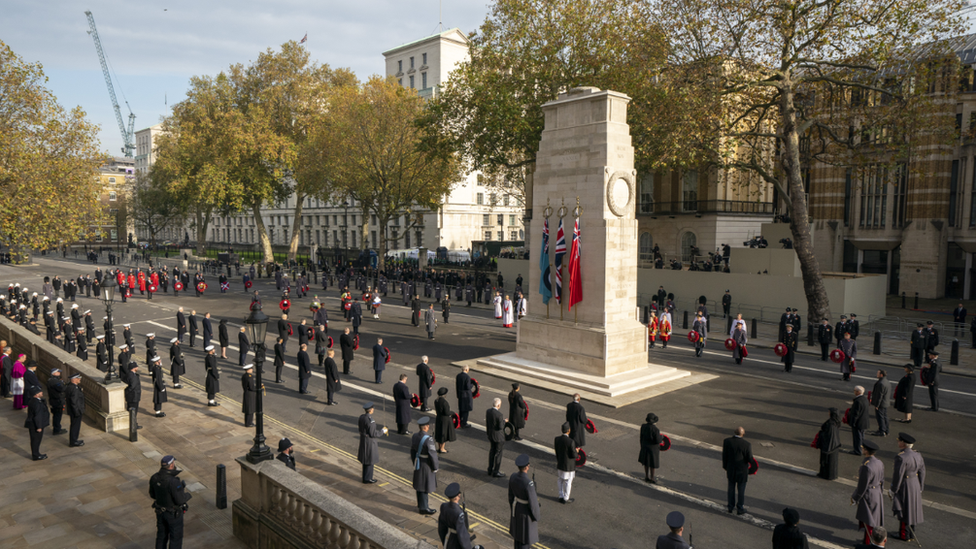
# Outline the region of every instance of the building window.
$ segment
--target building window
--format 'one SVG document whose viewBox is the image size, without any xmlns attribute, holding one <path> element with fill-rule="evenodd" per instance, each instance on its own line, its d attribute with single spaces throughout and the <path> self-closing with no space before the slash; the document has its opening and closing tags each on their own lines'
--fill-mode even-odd
<svg viewBox="0 0 976 549">
<path fill-rule="evenodd" d="M 478 174 L 476 178 L 476 182 L 477 186 L 484 186 L 484 178 L 483 174 Z"/>
<path fill-rule="evenodd" d="M 491 231 L 485 231 L 484 237 L 485 241 L 491 241 L 492 233 Z"/>
<path fill-rule="evenodd" d="M 415 58 L 414 57 L 410 57 L 409 59 L 410 63 L 410 69 L 413 69 L 415 65 L 414 60 L 415 62 Z"/>
<path fill-rule="evenodd" d="M 502 226 L 504 225 L 504 214 L 498 214 L 497 217 L 497 225 Z"/>
<path fill-rule="evenodd" d="M 377 233 L 374 229 L 372 232 L 371 230 L 371 238 L 372 246 L 373 248 L 377 248 Z"/>
<path fill-rule="evenodd" d="M 511 199 L 510 195 L 506 194 L 503 198 L 503 202 L 504 206 L 510 206 L 510 199 Z"/>
<path fill-rule="evenodd" d="M 427 84 L 427 74 L 428 73 L 425 72 L 421 73 L 421 83 L 422 81 L 421 89 L 425 89 L 428 87 Z"/>
<path fill-rule="evenodd" d="M 845 175 L 845 184 L 844 207 L 844 225 L 845 227 L 849 226 L 851 221 L 852 199 L 852 169 L 847 167 Z"/>
<path fill-rule="evenodd" d="M 510 214 L 509 217 L 509 225 L 512 226 L 516 225 L 516 217 L 514 214 Z"/>
<path fill-rule="evenodd" d="M 483 214 L 483 226 L 488 226 L 491 224 L 490 219 L 490 214 Z M 976 204 L 976 202 L 973 203 Z"/>
<path fill-rule="evenodd" d="M 398 72 L 402 72 L 403 62 L 404 61 L 400 60 L 398 62 Z"/>
<path fill-rule="evenodd" d="M 682 211 L 690 212 L 697 211 L 698 207 L 697 200 L 699 183 L 697 170 L 690 170 L 684 174 L 682 184 Z"/>
<path fill-rule="evenodd" d="M 682 261 L 689 262 L 693 260 L 693 255 L 692 248 L 697 247 L 697 237 L 694 232 L 688 231 L 682 235 L 681 242 Z"/>
<path fill-rule="evenodd" d="M 422 247 L 423 245 L 422 235 L 422 231 L 418 230 L 415 233 L 416 244 L 418 247 Z"/>
<path fill-rule="evenodd" d="M 640 182 L 640 192 L 639 209 L 640 213 L 652 213 L 653 209 L 653 199 L 655 179 L 655 174 L 651 173 L 643 176 Z"/>
<path fill-rule="evenodd" d="M 410 248 L 411 246 L 410 232 L 407 229 L 404 234 L 404 243 L 406 248 Z"/>
<path fill-rule="evenodd" d="M 415 76 L 413 75 L 412 74 L 409 78 L 409 80 L 410 88 L 413 89 L 415 88 Z"/>
<path fill-rule="evenodd" d="M 357 232 L 355 231 L 351 231 L 351 239 L 352 247 L 355 248 L 357 247 Z"/>
<path fill-rule="evenodd" d="M 510 232 L 510 240 L 514 241 L 517 240 L 518 240 L 518 231 L 513 230 L 511 231 Z"/>
<path fill-rule="evenodd" d="M 371 224 L 375 226 L 376 224 L 377 226 L 377 218 L 375 214 L 372 214 L 371 217 Z"/>
<path fill-rule="evenodd" d="M 961 208 L 963 201 L 963 186 L 958 183 L 965 173 L 966 167 L 966 157 L 959 160 L 953 160 L 950 182 L 950 192 L 948 224 L 952 227 L 961 227 Z"/>
<path fill-rule="evenodd" d="M 483 205 L 484 203 L 484 197 L 483 193 L 477 193 L 476 197 L 476 201 L 477 205 Z"/>
<path fill-rule="evenodd" d="M 498 240 L 501 241 L 505 240 L 504 239 L 504 232 L 502 231 L 497 231 Z"/>
<path fill-rule="evenodd" d="M 906 164 L 900 164 L 896 167 L 895 176 L 893 179 L 893 205 L 892 228 L 903 228 L 905 223 L 907 196 L 908 170 Z"/>
<path fill-rule="evenodd" d="M 648 263 L 653 261 L 652 240 L 650 233 L 644 231 L 639 238 L 639 262 L 648 262 Z"/>
<path fill-rule="evenodd" d="M 422 65 L 427 65 L 427 53 L 422 53 Z"/>
<path fill-rule="evenodd" d="M 887 167 L 875 165 L 867 167 L 862 175 L 861 186 L 861 204 L 859 226 L 863 228 L 884 228 L 886 219 L 887 197 L 887 182 L 888 172 Z"/>
<path fill-rule="evenodd" d="M 110 191 L 109 194 L 109 201 L 116 201 L 117 199 L 117 193 L 114 191 Z"/>
<path fill-rule="evenodd" d="M 109 177 L 109 183 L 116 183 L 116 178 L 114 177 Z"/>
<path fill-rule="evenodd" d="M 117 241 L 118 239 L 118 232 L 115 228 L 110 231 L 111 235 L 111 240 L 113 241 Z"/>
</svg>

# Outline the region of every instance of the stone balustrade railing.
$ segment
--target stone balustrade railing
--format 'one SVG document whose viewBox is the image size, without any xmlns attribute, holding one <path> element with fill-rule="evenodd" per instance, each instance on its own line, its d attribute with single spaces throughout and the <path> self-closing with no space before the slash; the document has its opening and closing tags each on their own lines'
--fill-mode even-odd
<svg viewBox="0 0 976 549">
<path fill-rule="evenodd" d="M 235 536 L 251 549 L 280 548 L 310 549 L 315 548 L 338 549 L 434 549 L 432 545 L 390 525 L 326 488 L 308 480 L 275 459 L 254 465 L 239 457 L 241 472 L 241 498 L 233 502 L 233 527 Z"/>
<path fill-rule="evenodd" d="M 85 415 L 96 427 L 106 432 L 129 431 L 129 415 L 125 408 L 124 391 L 125 385 L 117 381 L 109 384 L 104 383 L 105 374 L 89 363 L 53 345 L 43 337 L 33 333 L 16 323 L 6 318 L 0 317 L 0 339 L 6 340 L 11 348 L 14 361 L 19 354 L 25 354 L 28 360 L 32 359 L 38 362 L 37 374 L 44 394 L 48 399 L 47 382 L 53 369 L 58 367 L 62 372 L 61 377 L 67 384 L 69 378 L 77 373 L 82 375 L 81 385 L 85 395 L 86 405 Z M 94 345 L 89 348 L 90 355 L 94 356 Z"/>
</svg>

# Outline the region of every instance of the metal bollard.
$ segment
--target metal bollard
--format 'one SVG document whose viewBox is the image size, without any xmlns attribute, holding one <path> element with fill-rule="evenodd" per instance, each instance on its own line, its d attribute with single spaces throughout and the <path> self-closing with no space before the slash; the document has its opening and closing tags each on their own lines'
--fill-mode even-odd
<svg viewBox="0 0 976 549">
<path fill-rule="evenodd" d="M 906 293 L 904 292 L 902 292 L 901 297 L 901 307 L 902 309 L 906 309 Z"/>
<path fill-rule="evenodd" d="M 756 318 L 752 318 L 751 329 L 751 337 L 754 338 L 758 337 L 758 332 L 757 328 L 758 326 L 758 322 Z"/>
<path fill-rule="evenodd" d="M 688 329 L 689 327 L 689 317 L 688 312 L 686 309 L 683 313 L 683 323 L 682 328 L 684 329 Z"/>
<path fill-rule="evenodd" d="M 882 335 L 880 331 L 876 331 L 874 335 L 874 339 L 873 354 L 876 355 L 881 355 L 882 339 Z"/>
<path fill-rule="evenodd" d="M 807 342 L 808 346 L 814 346 L 814 326 L 812 323 L 808 323 L 808 325 Z"/>
<path fill-rule="evenodd" d="M 137 422 L 137 409 L 134 407 L 129 409 L 129 438 L 130 442 L 138 442 L 138 435 L 137 431 L 138 427 Z"/>
<path fill-rule="evenodd" d="M 216 500 L 215 504 L 218 509 L 226 509 L 227 505 L 226 474 L 226 469 L 224 464 L 218 464 L 216 469 L 217 483 L 217 487 Z"/>
<path fill-rule="evenodd" d="M 914 306 L 914 310 L 918 310 L 918 292 L 915 292 Z"/>
<path fill-rule="evenodd" d="M 730 314 L 727 318 L 727 323 L 726 332 L 730 333 L 731 335 L 732 331 L 732 327 L 733 319 L 731 315 Z"/>
<path fill-rule="evenodd" d="M 957 339 L 953 339 L 951 347 L 950 360 L 950 365 L 959 365 L 959 342 Z"/>
</svg>

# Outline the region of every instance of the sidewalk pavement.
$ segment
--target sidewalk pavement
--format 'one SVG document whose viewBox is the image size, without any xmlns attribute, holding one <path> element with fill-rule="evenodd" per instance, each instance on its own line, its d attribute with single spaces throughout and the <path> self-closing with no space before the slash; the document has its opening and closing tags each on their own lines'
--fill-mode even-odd
<svg viewBox="0 0 976 549">
<path fill-rule="evenodd" d="M 86 424 L 82 428 L 83 447 L 68 448 L 67 434 L 54 436 L 46 429 L 41 448 L 50 458 L 39 462 L 30 461 L 28 434 L 23 426 L 27 410 L 13 410 L 11 399 L 0 399 L 0 457 L 5 474 L 0 481 L 0 547 L 71 549 L 111 547 L 129 549 L 152 547 L 155 539 L 155 516 L 148 493 L 149 477 L 159 470 L 159 460 L 166 454 L 174 455 L 192 497 L 185 519 L 185 546 L 224 549 L 245 547 L 233 536 L 231 506 L 240 496 L 240 471 L 234 459 L 247 453 L 253 442 L 254 428 L 243 428 L 239 403 L 219 396 L 220 407 L 207 407 L 205 392 L 185 377 L 183 390 L 171 389 L 165 418 L 154 418 L 151 412 L 151 400 L 143 399 L 139 416 L 139 442 L 129 442 L 127 433 L 104 433 Z M 270 416 L 265 416 L 268 444 L 275 452 L 279 438 L 286 435 L 296 447 L 298 472 L 411 535 L 438 546 L 437 517 L 422 517 L 416 511 L 416 496 L 408 480 L 377 467 L 378 484 L 367 488 L 360 483 L 361 467 L 354 455 L 332 446 Z M 478 527 L 478 542 L 491 549 L 509 546 L 507 532 Z M 227 509 L 216 509 L 216 468 L 219 463 L 227 467 Z M 324 404 L 314 403 L 304 413 L 325 411 Z M 437 509 L 444 498 L 431 494 L 431 506 Z M 142 374 L 144 387 L 150 386 L 149 376 Z M 67 428 L 68 419 L 65 415 L 62 428 Z"/>
</svg>

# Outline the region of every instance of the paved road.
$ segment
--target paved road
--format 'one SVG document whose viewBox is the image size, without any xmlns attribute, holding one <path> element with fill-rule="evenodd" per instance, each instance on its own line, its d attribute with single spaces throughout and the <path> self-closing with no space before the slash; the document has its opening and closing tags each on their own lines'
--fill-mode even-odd
<svg viewBox="0 0 976 549">
<path fill-rule="evenodd" d="M 531 387 L 522 388 L 532 413 L 521 443 L 508 443 L 502 470 L 511 473 L 517 453 L 530 453 L 544 504 L 540 543 L 547 547 L 647 547 L 649 537 L 664 532 L 663 517 L 669 510 L 681 509 L 691 520 L 695 544 L 701 547 L 759 547 L 768 545 L 770 525 L 778 522 L 784 506 L 799 508 L 804 531 L 818 538 L 820 546 L 848 547 L 858 536 L 849 499 L 860 458 L 841 454 L 841 478 L 831 483 L 811 476 L 819 456 L 808 445 L 830 407 L 848 408 L 854 383 L 870 387 L 875 369 L 864 362 L 853 383 L 842 382 L 834 364 L 802 356 L 788 375 L 771 351 L 756 350 L 743 366 L 736 366 L 718 343 L 696 360 L 686 342 L 678 338 L 670 348 L 651 350 L 650 360 L 718 378 L 619 409 L 584 403 L 601 432 L 588 438 L 586 449 L 592 462 L 578 474 L 574 487 L 575 504 L 563 506 L 556 501 L 554 466 L 549 449 L 561 423 L 568 397 Z M 318 371 L 307 396 L 298 394 L 292 357 L 284 385 L 267 383 L 267 413 L 338 447 L 355 453 L 357 442 L 355 423 L 363 399 L 377 401 L 377 422 L 393 425 L 392 403 L 383 406 L 399 373 L 409 373 L 411 390 L 417 390 L 414 369 L 421 353 L 429 355 L 440 386 L 451 388 L 457 369 L 452 362 L 513 350 L 514 330 L 504 330 L 488 311 L 455 306 L 450 325 L 440 325 L 435 342 L 429 342 L 421 328 L 410 327 L 408 310 L 391 293 L 379 320 L 365 319 L 362 345 L 336 407 L 325 407 L 324 381 Z M 915 418 L 911 425 L 892 424 L 892 431 L 912 431 L 928 464 L 926 521 L 918 530 L 924 545 L 961 546 L 976 534 L 974 450 L 976 379 L 946 375 L 943 380 L 942 409 L 938 415 L 920 408 L 929 401 L 924 387 L 917 389 Z M 162 357 L 175 330 L 175 308 L 182 305 L 240 325 L 250 299 L 241 291 L 220 295 L 214 283 L 204 298 L 162 296 L 150 302 L 138 297 L 116 308 L 116 323 L 132 322 L 141 358 L 145 332 L 155 331 Z M 441 468 L 439 486 L 458 480 L 464 485 L 469 508 L 500 524 L 507 525 L 506 481 L 486 477 L 487 447 L 483 431 L 477 428 L 460 432 Z M 745 427 L 762 467 L 747 487 L 748 516 L 738 517 L 724 513 L 725 481 L 719 459 L 721 442 L 737 424 Z M 672 436 L 676 445 L 662 457 L 661 485 L 652 487 L 640 481 L 643 470 L 637 462 L 637 430 L 648 410 L 659 414 L 661 431 Z M 381 442 L 383 466 L 402 476 L 409 476 L 408 438 L 392 435 Z M 4 267 L 1 272 L 22 281 L 41 274 L 88 272 L 91 267 L 41 259 L 39 269 Z M 509 381 L 476 373 L 483 389 L 471 418 L 479 426 L 493 396 L 505 397 Z M 373 384 L 369 350 L 376 336 L 383 337 L 395 357 L 380 386 Z M 221 364 L 223 395 L 239 402 L 241 394 L 235 348 Z M 335 338 L 343 327 L 335 291 L 322 292 L 332 319 L 330 333 Z M 188 378 L 203 383 L 203 359 L 199 348 L 187 350 Z M 898 446 L 891 436 L 877 441 L 883 446 L 880 456 L 890 470 Z M 267 314 L 277 313 L 277 297 L 261 282 Z M 308 298 L 294 301 L 292 320 L 307 316 Z M 82 299 L 82 308 L 101 307 L 92 299 Z M 289 354 L 297 353 L 297 340 L 290 341 Z M 842 431 L 849 450 L 850 431 Z M 894 384 L 901 372 L 889 372 Z"/>
</svg>

